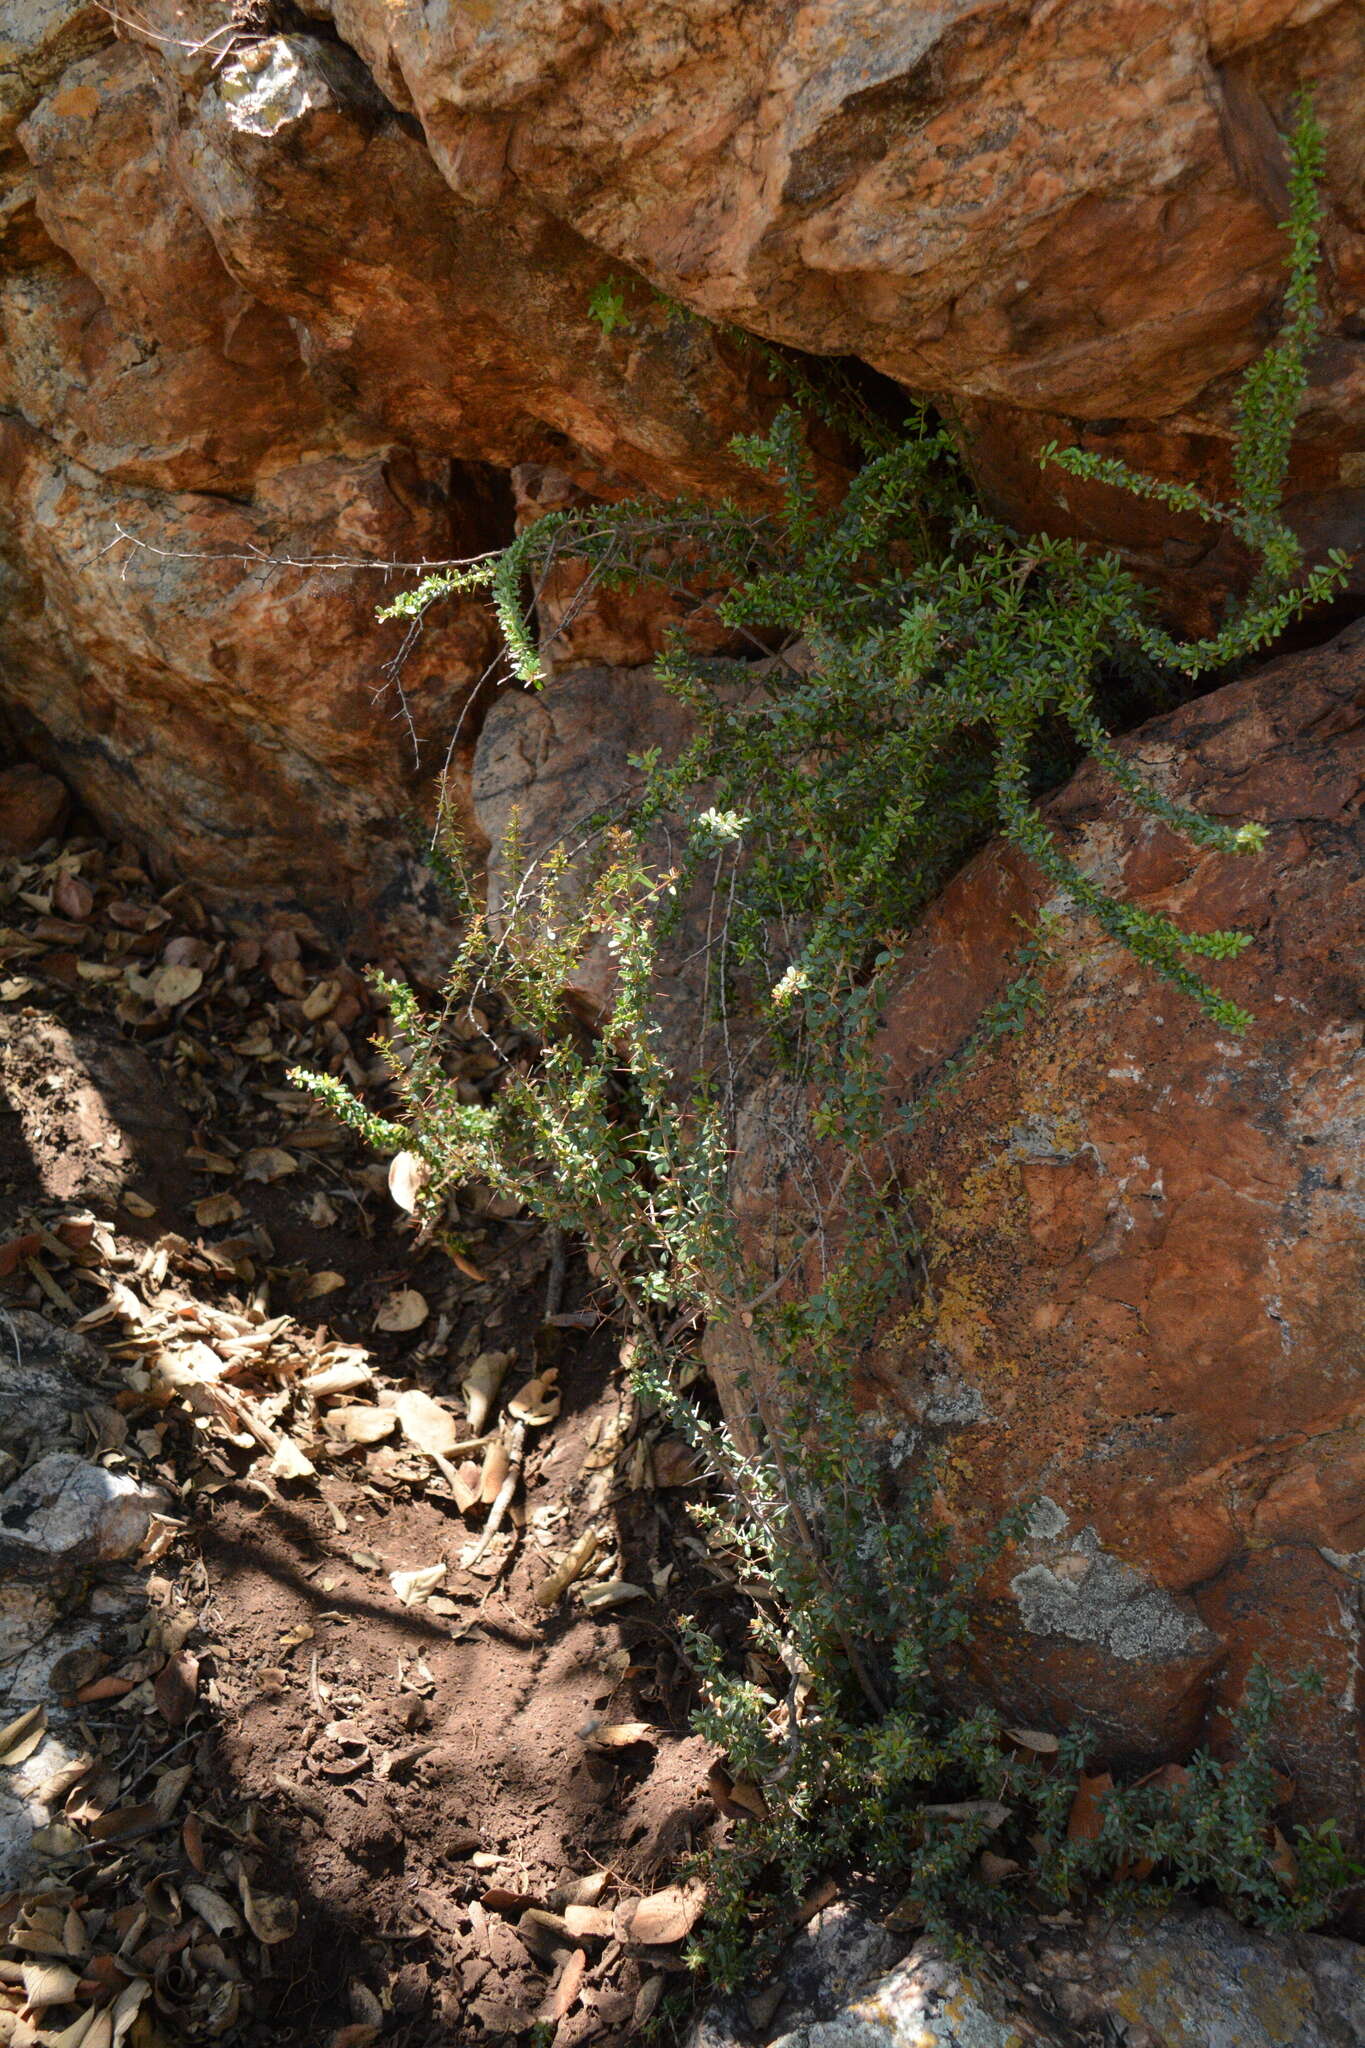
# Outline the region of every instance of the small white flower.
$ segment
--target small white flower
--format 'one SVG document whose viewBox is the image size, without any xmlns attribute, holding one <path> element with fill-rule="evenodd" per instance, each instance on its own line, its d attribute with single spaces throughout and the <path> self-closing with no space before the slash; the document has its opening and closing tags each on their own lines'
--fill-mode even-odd
<svg viewBox="0 0 1365 2048">
<path fill-rule="evenodd" d="M 738 812 L 709 808 L 698 814 L 693 824 L 693 839 L 699 842 L 709 841 L 713 846 L 739 843 L 750 820 Z"/>
</svg>

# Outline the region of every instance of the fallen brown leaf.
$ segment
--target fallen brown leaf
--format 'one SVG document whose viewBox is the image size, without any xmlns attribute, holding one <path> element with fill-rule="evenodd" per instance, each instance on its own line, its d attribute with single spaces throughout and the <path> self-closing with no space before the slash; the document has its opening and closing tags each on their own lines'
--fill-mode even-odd
<svg viewBox="0 0 1365 2048">
<path fill-rule="evenodd" d="M 406 1333 L 419 1327 L 428 1317 L 429 1307 L 425 1298 L 418 1290 L 409 1288 L 392 1293 L 380 1307 L 375 1320 L 376 1329 L 390 1333 Z"/>
<path fill-rule="evenodd" d="M 163 1823 L 155 1805 L 147 1803 L 113 1810 L 103 1814 L 90 1823 L 88 1830 L 91 1839 L 98 1841 L 125 1840 L 151 1832 Z"/>
<path fill-rule="evenodd" d="M 26 1710 L 0 1729 L 0 1766 L 9 1767 L 23 1762 L 36 1751 L 44 1739 L 47 1727 L 47 1709 L 41 1704 Z"/>
<path fill-rule="evenodd" d="M 556 2023 L 564 2018 L 578 1999 L 586 1972 L 587 1960 L 585 1951 L 579 1948 L 574 1950 L 565 1964 L 553 1992 L 550 2007 L 550 2017 Z"/>
<path fill-rule="evenodd" d="M 1099 1838 L 1101 1827 L 1101 1808 L 1104 1798 L 1113 1788 L 1113 1778 L 1108 1772 L 1092 1775 L 1083 1774 L 1079 1779 L 1068 1819 L 1067 1835 L 1070 1840 L 1095 1840 Z"/>
<path fill-rule="evenodd" d="M 190 1652 L 184 1649 L 169 1659 L 153 1681 L 153 1692 L 158 1710 L 170 1726 L 182 1727 L 197 1703 L 199 1660 Z"/>
<path fill-rule="evenodd" d="M 244 1916 L 250 1929 L 263 1944 L 272 1946 L 289 1940 L 297 1930 L 299 1914 L 298 1902 L 290 1897 L 253 1890 L 244 1870 L 239 1873 L 239 1890 Z"/>
<path fill-rule="evenodd" d="M 638 1946 L 667 1946 L 684 1939 L 691 1931 L 701 1914 L 705 1900 L 705 1889 L 699 1884 L 669 1886 L 656 1893 L 617 1907 L 614 1919 L 614 1932 L 617 1939 Z"/>
</svg>

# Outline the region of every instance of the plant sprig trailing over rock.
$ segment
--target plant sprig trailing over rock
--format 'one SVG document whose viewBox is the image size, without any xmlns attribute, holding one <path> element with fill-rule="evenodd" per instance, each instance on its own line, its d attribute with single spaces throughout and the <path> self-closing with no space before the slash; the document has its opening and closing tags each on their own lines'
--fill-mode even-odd
<svg viewBox="0 0 1365 2048">
<path fill-rule="evenodd" d="M 750 1820 L 712 1864 L 708 1968 L 734 1980 L 757 1938 L 788 1925 L 772 1890 L 793 1901 L 833 1862 L 909 1887 L 907 1911 L 927 1922 L 995 1911 L 1018 1890 L 1057 1903 L 1100 1881 L 1212 1886 L 1250 1916 L 1309 1925 L 1355 1875 L 1331 1829 L 1297 1832 L 1292 1886 L 1269 1846 L 1275 1788 L 1266 1750 L 1276 1691 L 1262 1672 L 1248 1684 L 1231 1763 L 1197 1756 L 1179 1775 L 1110 1792 L 1084 1834 L 1068 1825 L 1090 1739 L 1079 1727 L 1042 1755 L 987 1711 L 962 1712 L 942 1683 L 945 1663 L 967 1635 L 972 1588 L 1017 1532 L 1017 1514 L 964 1561 L 933 1512 L 934 1469 L 894 1467 L 857 1414 L 852 1371 L 861 1342 L 915 1263 L 915 1238 L 889 1174 L 875 1036 L 897 931 L 979 839 L 999 828 L 1107 932 L 1233 1030 L 1247 1021 L 1190 963 L 1230 957 L 1241 935 L 1190 932 L 1107 893 L 1071 863 L 1036 807 L 1049 767 L 1079 751 L 1093 757 L 1135 804 L 1204 847 L 1245 855 L 1263 836 L 1175 805 L 1112 746 L 1098 704 L 1115 664 L 1198 678 L 1243 657 L 1340 582 L 1339 558 L 1310 570 L 1278 508 L 1315 314 L 1317 131 L 1306 112 L 1294 132 L 1290 281 L 1282 338 L 1244 380 L 1231 506 L 1075 451 L 1048 451 L 1064 468 L 1230 525 L 1259 564 L 1251 590 L 1214 636 L 1180 644 L 1156 623 L 1148 594 L 1115 558 L 1071 542 L 1021 538 L 972 503 L 947 432 L 920 409 L 894 434 L 839 393 L 838 416 L 867 458 L 834 503 L 791 408 L 740 447 L 769 490 L 759 509 L 639 501 L 546 517 L 498 557 L 429 578 L 388 609 L 410 617 L 452 590 L 490 589 L 518 676 L 541 679 L 530 593 L 560 554 L 588 562 L 600 583 L 657 583 L 688 595 L 765 659 L 702 660 L 679 633 L 660 670 L 693 709 L 696 737 L 675 762 L 649 757 L 634 830 L 604 833 L 593 872 L 560 851 L 531 867 L 509 842 L 507 869 L 524 877 L 495 932 L 470 896 L 442 1007 L 426 1012 L 404 986 L 385 982 L 399 1117 L 376 1118 L 336 1079 L 300 1077 L 375 1146 L 416 1151 L 426 1168 L 420 1206 L 437 1231 L 456 1187 L 477 1180 L 585 1239 L 627 1315 L 637 1390 L 689 1436 L 727 1493 L 718 1522 L 754 1602 L 754 1675 L 737 1680 L 704 1634 L 688 1637 L 708 1698 L 699 1723 L 751 1787 Z M 768 991 L 765 1022 L 810 1107 L 807 1133 L 827 1168 L 803 1237 L 777 1277 L 750 1269 L 728 1201 L 729 1104 L 710 1079 L 669 1072 L 650 1013 L 659 935 L 689 869 L 718 857 L 731 863 L 730 951 Z M 445 1065 L 448 1015 L 489 986 L 540 1045 L 478 1103 L 464 1102 Z M 726 1327 L 748 1362 L 749 1417 L 736 1438 L 678 1392 L 680 1348 L 700 1323 Z M 1045 924 L 1024 949 L 1021 972 L 938 1080 L 945 1087 L 978 1045 L 1021 1027 L 1038 995 L 1033 969 L 1051 936 Z M 614 995 L 595 1037 L 568 1015 L 561 994 L 578 960 L 604 936 L 616 959 Z M 681 810 L 694 820 L 683 874 L 653 872 L 640 849 L 651 821 Z"/>
<path fill-rule="evenodd" d="M 1092 454 L 1049 448 L 1045 461 L 1230 527 L 1258 564 L 1251 588 L 1213 636 L 1181 643 L 1156 622 L 1150 593 L 1115 557 L 1073 541 L 1019 536 L 973 502 L 947 431 L 919 407 L 896 435 L 840 400 L 833 417 L 860 438 L 868 458 L 831 506 L 793 408 L 735 447 L 771 491 L 767 509 L 637 501 L 553 514 L 527 528 L 500 557 L 426 579 L 385 613 L 413 616 L 448 592 L 490 588 L 516 675 L 531 685 L 544 679 L 527 595 L 558 556 L 572 555 L 603 585 L 657 582 L 706 600 L 722 627 L 782 653 L 770 662 L 702 660 L 677 633 L 659 672 L 695 712 L 696 739 L 674 763 L 652 760 L 642 819 L 677 805 L 702 783 L 714 789 L 714 811 L 743 821 L 747 866 L 737 939 L 756 958 L 765 928 L 802 929 L 805 942 L 776 979 L 780 997 L 861 973 L 867 953 L 920 908 L 973 845 L 998 828 L 1116 940 L 1195 1000 L 1221 1028 L 1245 1029 L 1246 1013 L 1212 988 L 1194 963 L 1231 958 L 1248 942 L 1242 933 L 1187 930 L 1161 914 L 1139 911 L 1079 872 L 1040 815 L 1035 799 L 1050 770 L 1090 755 L 1139 807 L 1203 847 L 1238 855 L 1259 850 L 1263 828 L 1225 824 L 1173 803 L 1114 748 L 1097 705 L 1107 673 L 1126 662 L 1190 682 L 1229 667 L 1339 587 L 1347 564 L 1338 553 L 1310 569 L 1279 507 L 1316 313 L 1321 134 L 1306 111 L 1291 136 L 1293 208 L 1285 327 L 1242 384 L 1231 504 Z"/>
</svg>

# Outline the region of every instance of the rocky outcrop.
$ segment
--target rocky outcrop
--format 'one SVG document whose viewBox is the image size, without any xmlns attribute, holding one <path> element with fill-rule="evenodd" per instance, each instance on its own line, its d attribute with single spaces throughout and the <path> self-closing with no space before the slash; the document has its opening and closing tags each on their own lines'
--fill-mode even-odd
<svg viewBox="0 0 1365 2048">
<path fill-rule="evenodd" d="M 772 1989 L 786 1994 L 773 2019 L 754 2028 L 752 2013 L 766 1994 L 749 1999 L 750 2013 L 714 2008 L 694 2032 L 690 2048 L 730 2048 L 757 2038 L 775 2048 L 1056 2048 L 1094 2048 L 1112 2042 L 1143 2048 L 1350 2048 L 1365 2027 L 1365 1960 L 1359 1946 L 1337 1939 L 1255 1933 L 1218 1912 L 1175 1908 L 1159 1916 L 1149 1912 L 1017 1920 L 997 1949 L 962 1958 L 934 1937 L 924 1937 L 892 1968 L 881 1953 L 889 1938 L 847 1908 L 832 1908 L 784 1956 Z"/>
<path fill-rule="evenodd" d="M 948 398 L 982 481 L 1025 525 L 1047 520 L 1129 546 L 1165 571 L 1192 570 L 1213 539 L 1100 491 L 1037 475 L 1036 450 L 1075 431 L 1172 475 L 1224 475 L 1231 383 L 1256 350 L 1277 302 L 1286 181 L 1280 137 L 1296 91 L 1309 84 L 1328 133 L 1333 339 L 1324 350 L 1296 488 L 1315 539 L 1350 542 L 1361 521 L 1365 381 L 1357 326 L 1365 275 L 1353 86 L 1365 57 L 1365 16 L 1356 4 L 1293 0 L 1196 8 L 1184 0 L 1148 0 L 1125 11 L 1121 36 L 1104 0 L 1073 0 L 1043 11 L 1008 0 L 959 0 L 930 12 L 867 0 L 763 0 L 740 11 L 720 0 L 614 13 L 576 1 L 433 12 L 411 0 L 318 0 L 394 101 L 413 108 L 446 179 L 490 212 L 528 194 L 599 247 L 700 311 L 817 354 L 855 355 L 911 389 Z M 1218 584 L 1229 564 L 1211 555 L 1181 594 Z"/>
<path fill-rule="evenodd" d="M 591 319 L 590 296 L 609 266 L 529 199 L 489 220 L 444 183 L 412 119 L 387 102 L 356 55 L 323 33 L 223 38 L 218 9 L 147 14 L 144 35 L 116 43 L 104 13 L 24 10 L 10 88 L 8 225 L 0 284 L 0 436 L 8 595 L 0 651 L 11 730 L 53 761 L 100 818 L 129 830 L 177 871 L 245 895 L 301 895 L 325 915 L 393 928 L 424 899 L 404 815 L 422 811 L 445 761 L 466 762 L 499 640 L 486 606 L 451 605 L 413 643 L 372 616 L 394 579 L 364 566 L 394 561 L 404 582 L 423 561 L 468 557 L 505 542 L 513 531 L 512 465 L 556 465 L 580 488 L 730 489 L 742 475 L 727 438 L 762 413 L 768 383 L 758 363 L 657 302 L 614 341 Z"/>
<path fill-rule="evenodd" d="M 1245 927 L 1254 943 L 1215 975 L 1256 1017 L 1244 1040 L 1229 1039 L 1076 914 L 1009 851 L 988 850 L 951 885 L 913 936 L 882 1030 L 889 1134 L 1014 973 L 1021 929 L 1051 916 L 1045 1007 L 1018 1033 L 995 1039 L 907 1138 L 888 1137 L 885 1162 L 905 1203 L 897 1228 L 921 1249 L 923 1282 L 893 1305 L 857 1360 L 863 1399 L 896 1462 L 943 1450 L 942 1511 L 967 1541 L 1019 1500 L 1034 1500 L 1030 1528 L 986 1589 L 973 1656 L 976 1683 L 1032 1725 L 1088 1720 L 1110 1756 L 1169 1758 L 1218 1725 L 1211 1710 L 1236 1698 L 1252 1655 L 1280 1670 L 1318 1669 L 1322 1698 L 1294 1707 L 1287 1751 L 1309 1807 L 1354 1822 L 1361 1816 L 1357 1731 L 1365 1469 L 1361 1397 L 1365 1102 L 1360 1027 L 1365 892 L 1360 809 L 1365 782 L 1365 629 L 1353 628 L 1323 650 L 1287 659 L 1139 731 L 1127 749 L 1163 789 L 1220 817 L 1263 820 L 1270 844 L 1255 860 L 1202 853 L 1119 804 L 1096 770 L 1085 769 L 1049 807 L 1050 821 L 1082 868 L 1135 901 L 1201 927 Z M 809 1223 L 803 1104 L 773 1082 L 746 1109 L 735 1165 L 735 1195 L 762 1277 L 780 1272 Z M 716 1332 L 713 1359 L 742 1426 L 736 1340 Z"/>
<path fill-rule="evenodd" d="M 961 0 L 930 15 L 866 0 L 608 11 L 576 0 L 433 11 L 410 0 L 313 0 L 278 23 L 188 0 L 151 0 L 126 19 L 73 0 L 14 1 L 0 30 L 0 544 L 5 579 L 0 684 L 10 734 L 60 770 L 105 823 L 127 829 L 177 871 L 243 896 L 292 896 L 371 937 L 431 908 L 405 816 L 423 813 L 447 757 L 461 802 L 498 640 L 483 606 L 448 605 L 414 641 L 372 617 L 390 582 L 367 565 L 460 557 L 502 544 L 529 507 L 636 488 L 720 493 L 745 487 L 729 438 L 767 419 L 776 397 L 762 359 L 684 308 L 818 354 L 853 355 L 909 388 L 946 398 L 987 493 L 1016 517 L 1123 544 L 1197 623 L 1237 566 L 1210 534 L 1097 487 L 1044 480 L 1033 458 L 1044 439 L 1071 436 L 1208 484 L 1224 475 L 1234 377 L 1265 339 L 1281 284 L 1282 128 L 1296 87 L 1311 83 L 1329 136 L 1330 319 L 1292 482 L 1298 519 L 1316 547 L 1357 537 L 1362 508 L 1361 225 L 1352 106 L 1365 32 L 1358 5 L 1297 0 L 1197 9 L 1184 0 L 1147 0 L 1116 39 L 1111 10 L 1092 0 L 1027 11 L 1010 0 Z M 657 646 L 660 620 L 613 602 L 577 619 L 560 660 L 636 663 Z"/>
</svg>

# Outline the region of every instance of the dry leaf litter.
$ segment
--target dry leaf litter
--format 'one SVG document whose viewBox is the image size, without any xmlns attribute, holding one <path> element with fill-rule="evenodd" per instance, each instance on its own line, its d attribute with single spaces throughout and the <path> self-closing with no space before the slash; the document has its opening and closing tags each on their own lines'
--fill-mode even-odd
<svg viewBox="0 0 1365 2048">
<path fill-rule="evenodd" d="M 0 868 L 0 1391 L 62 1345 L 78 1360 L 68 1410 L 71 1471 L 93 1472 L 102 1530 L 119 1514 L 124 1549 L 77 1560 L 63 1614 L 39 1615 L 49 1643 L 73 1642 L 35 1678 L 31 1657 L 0 1661 L 0 1812 L 19 1816 L 26 1874 L 0 1901 L 0 2043 L 10 2048 L 154 2048 L 179 2042 L 443 2045 L 530 2033 L 561 2048 L 634 2039 L 686 1973 L 680 1956 L 702 1898 L 677 1872 L 719 1815 L 715 1762 L 686 1731 L 688 1689 L 664 1616 L 675 1596 L 722 1628 L 734 1598 L 728 1560 L 696 1534 L 683 1506 L 697 1479 L 686 1450 L 634 1404 L 586 1275 L 561 1300 L 562 1248 L 477 1188 L 462 1195 L 455 1263 L 421 1239 L 412 1220 L 417 1162 L 373 1163 L 284 1078 L 294 1064 L 330 1068 L 384 1100 L 367 984 L 303 917 L 222 918 L 183 885 L 158 888 L 129 849 L 84 836 Z M 488 1087 L 514 1043 L 487 1014 L 471 1026 L 459 1072 L 471 1095 Z M 0 1483 L 40 1490 L 51 1441 L 0 1453 Z"/>
</svg>

